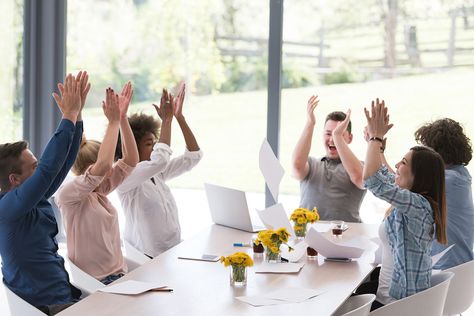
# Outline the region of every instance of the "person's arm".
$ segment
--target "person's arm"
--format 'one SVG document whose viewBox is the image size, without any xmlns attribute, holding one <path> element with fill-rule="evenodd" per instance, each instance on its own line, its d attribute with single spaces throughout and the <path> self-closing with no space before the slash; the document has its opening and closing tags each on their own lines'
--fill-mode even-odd
<svg viewBox="0 0 474 316">
<path fill-rule="evenodd" d="M 387 117 L 387 109 L 383 100 L 380 103 L 377 97 L 376 102 L 372 101 L 371 108 L 371 115 L 368 110 L 364 108 L 365 115 L 367 120 L 367 128 L 369 136 L 366 157 L 363 170 L 363 179 L 366 180 L 371 176 L 375 174 L 382 165 L 382 160 L 380 156 L 380 148 L 383 144 L 383 139 L 385 135 L 393 126 L 393 124 L 389 124 Z"/>
<path fill-rule="evenodd" d="M 153 104 L 157 113 L 162 121 L 161 125 L 159 143 L 163 143 L 170 146 L 171 138 L 171 125 L 174 113 L 175 105 L 175 100 L 169 92 L 164 88 L 160 102 L 160 106 Z"/>
<path fill-rule="evenodd" d="M 75 131 L 73 140 L 64 164 L 62 168 L 53 182 L 45 196 L 48 200 L 56 191 L 62 183 L 66 177 L 75 161 L 79 150 L 82 138 L 83 132 L 83 123 L 81 114 L 86 102 L 87 96 L 91 86 L 88 82 L 88 75 L 86 71 L 80 71 L 76 78 L 76 84 L 79 84 L 81 103 L 81 109 L 77 117 L 77 120 L 75 126 Z M 64 88 L 63 85 L 59 83 L 58 87 L 61 92 Z"/>
<path fill-rule="evenodd" d="M 307 121 L 302 133 L 298 141 L 293 153 L 292 162 L 292 171 L 294 178 L 300 181 L 304 179 L 307 175 L 309 171 L 309 164 L 308 159 L 311 148 L 312 138 L 314 130 L 315 122 L 315 118 L 314 111 L 318 104 L 319 100 L 317 96 L 311 96 L 307 104 Z"/>
<path fill-rule="evenodd" d="M 175 158 L 171 159 L 162 172 L 164 181 L 177 177 L 186 172 L 192 169 L 199 163 L 202 158 L 203 154 L 201 150 L 197 151 L 190 151 L 186 149 L 184 154 Z"/>
<path fill-rule="evenodd" d="M 343 137 L 344 133 L 348 133 L 347 129 L 350 119 L 351 110 L 349 109 L 347 113 L 344 121 L 338 123 L 336 127 L 332 133 L 333 141 L 345 170 L 348 174 L 350 178 L 352 183 L 359 188 L 364 189 L 362 177 L 363 166 L 359 159 L 355 155 L 349 147 Z"/>
<path fill-rule="evenodd" d="M 133 95 L 133 90 L 132 86 L 129 81 L 124 87 L 122 92 L 119 97 L 120 119 L 120 134 L 122 147 L 123 161 L 125 164 L 131 167 L 135 167 L 139 160 L 138 148 L 132 131 L 127 116 L 127 114 L 130 102 Z"/>
<path fill-rule="evenodd" d="M 54 198 L 56 203 L 60 209 L 64 212 L 69 210 L 71 206 L 74 207 L 79 207 L 80 205 L 87 196 L 96 189 L 99 184 L 103 181 L 104 176 L 94 176 L 90 174 L 90 167 L 83 175 L 77 176 L 63 184 L 59 189 L 57 193 Z"/>
<path fill-rule="evenodd" d="M 387 140 L 387 138 L 385 137 L 380 148 L 380 157 L 382 161 L 382 165 L 383 163 L 388 169 L 391 173 L 395 173 L 395 172 L 386 159 L 384 152 L 386 148 Z M 365 126 L 364 129 L 364 138 L 367 143 L 369 142 L 369 138 L 370 138 L 367 130 L 367 126 Z M 387 123 L 388 121 L 388 114 L 387 116 Z"/>
<path fill-rule="evenodd" d="M 102 105 L 104 113 L 109 122 L 102 142 L 98 153 L 97 160 L 90 169 L 90 174 L 94 176 L 103 176 L 111 170 L 118 136 L 120 120 L 119 98 L 111 88 L 106 89 L 106 101 Z"/>
<path fill-rule="evenodd" d="M 179 125 L 183 135 L 186 145 L 187 149 L 191 152 L 199 151 L 200 149 L 198 144 L 193 133 L 188 125 L 182 112 L 185 95 L 185 84 L 182 82 L 179 86 L 177 97 L 176 95 L 175 110 L 174 115 Z"/>
</svg>

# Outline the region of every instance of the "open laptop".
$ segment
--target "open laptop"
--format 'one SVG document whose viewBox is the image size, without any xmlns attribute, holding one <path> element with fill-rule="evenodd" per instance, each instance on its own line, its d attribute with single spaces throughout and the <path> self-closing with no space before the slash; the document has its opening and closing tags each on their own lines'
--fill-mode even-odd
<svg viewBox="0 0 474 316">
<path fill-rule="evenodd" d="M 252 223 L 247 203 L 245 192 L 238 190 L 206 183 L 204 185 L 208 201 L 210 211 L 213 222 L 220 225 L 229 227 L 249 232 L 256 232 L 266 229 L 262 226 L 254 226 Z"/>
</svg>

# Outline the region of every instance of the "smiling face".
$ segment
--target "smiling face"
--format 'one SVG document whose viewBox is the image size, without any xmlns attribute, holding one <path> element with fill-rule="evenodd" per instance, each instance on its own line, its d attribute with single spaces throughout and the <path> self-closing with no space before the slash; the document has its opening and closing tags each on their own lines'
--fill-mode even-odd
<svg viewBox="0 0 474 316">
<path fill-rule="evenodd" d="M 150 160 L 151 152 L 153 151 L 153 147 L 156 141 L 156 139 L 153 133 L 149 132 L 150 133 L 147 133 L 142 137 L 138 143 L 138 147 L 139 157 L 140 161 L 145 161 Z"/>
<path fill-rule="evenodd" d="M 331 120 L 327 120 L 325 124 L 323 135 L 323 140 L 325 147 L 326 153 L 326 157 L 330 159 L 338 159 L 339 155 L 333 141 L 332 133 L 333 131 L 336 127 L 338 123 L 338 121 Z M 343 134 L 343 138 L 344 140 L 347 144 L 351 143 L 352 139 L 352 134 L 351 134 L 346 130 Z"/>
<path fill-rule="evenodd" d="M 401 161 L 396 164 L 396 169 L 395 182 L 399 187 L 410 190 L 412 189 L 414 181 L 414 175 L 412 171 L 412 160 L 413 152 L 410 150 L 402 159 Z"/>
</svg>

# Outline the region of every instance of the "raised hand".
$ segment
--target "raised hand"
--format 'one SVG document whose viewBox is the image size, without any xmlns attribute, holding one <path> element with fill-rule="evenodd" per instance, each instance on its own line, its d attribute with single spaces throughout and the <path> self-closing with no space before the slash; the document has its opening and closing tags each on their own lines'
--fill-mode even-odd
<svg viewBox="0 0 474 316">
<path fill-rule="evenodd" d="M 341 135 L 346 131 L 350 121 L 351 110 L 349 108 L 346 114 L 346 118 L 342 121 L 339 121 L 336 126 L 332 133 L 333 136 Z"/>
<path fill-rule="evenodd" d="M 371 102 L 371 113 L 364 107 L 364 111 L 367 121 L 367 130 L 369 137 L 377 137 L 383 139 L 384 136 L 394 125 L 389 123 L 389 119 L 388 110 L 385 106 L 384 99 L 380 102 L 378 98 L 376 100 Z"/>
<path fill-rule="evenodd" d="M 113 89 L 109 88 L 107 89 L 106 90 L 106 100 L 102 102 L 102 107 L 105 115 L 109 122 L 109 123 L 118 122 L 120 121 L 120 118 L 121 114 L 119 106 L 119 96 L 115 93 Z"/>
<path fill-rule="evenodd" d="M 184 82 L 180 82 L 180 83 L 177 90 L 177 94 L 175 98 L 175 106 L 174 115 L 176 118 L 177 119 L 183 118 L 182 111 L 185 95 L 185 84 Z"/>
<path fill-rule="evenodd" d="M 77 81 L 75 77 L 70 74 L 65 77 L 64 84 L 59 83 L 58 87 L 60 95 L 53 93 L 53 97 L 64 117 L 69 119 L 75 122 L 82 108 L 81 99 L 80 81 Z"/>
<path fill-rule="evenodd" d="M 79 81 L 80 86 L 81 104 L 81 110 L 84 108 L 88 93 L 89 93 L 91 86 L 91 85 L 88 81 L 88 75 L 87 71 L 80 71 L 76 77 L 76 81 Z"/>
<path fill-rule="evenodd" d="M 130 81 L 125 84 L 121 93 L 119 96 L 119 101 L 120 115 L 121 119 L 126 118 L 130 102 L 133 96 L 133 87 Z"/>
<path fill-rule="evenodd" d="M 165 89 L 163 89 L 163 91 L 160 102 L 160 106 L 153 104 L 157 113 L 163 121 L 166 120 L 171 120 L 174 114 L 175 102 L 175 98 Z"/>
<path fill-rule="evenodd" d="M 319 102 L 318 96 L 313 96 L 315 95 L 311 96 L 307 103 L 307 116 L 308 122 L 314 125 L 315 123 L 315 118 L 314 111 L 317 106 Z"/>
</svg>

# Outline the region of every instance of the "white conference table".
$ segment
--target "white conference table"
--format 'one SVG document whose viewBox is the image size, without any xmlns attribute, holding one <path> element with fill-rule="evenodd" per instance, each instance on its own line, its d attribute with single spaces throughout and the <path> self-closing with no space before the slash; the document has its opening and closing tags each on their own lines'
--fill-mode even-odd
<svg viewBox="0 0 474 316">
<path fill-rule="evenodd" d="M 233 242 L 251 241 L 253 234 L 217 225 L 213 225 L 201 233 L 181 243 L 128 274 L 116 282 L 127 280 L 151 281 L 174 288 L 174 292 L 149 292 L 134 296 L 112 294 L 101 292 L 96 292 L 57 315 L 112 315 L 116 316 L 125 315 L 273 315 L 331 315 L 338 307 L 373 269 L 373 252 L 376 246 L 367 241 L 367 248 L 362 257 L 351 263 L 325 262 L 323 257 L 319 256 L 317 260 L 300 259 L 306 263 L 298 274 L 255 274 L 252 267 L 248 271 L 247 287 L 239 288 L 229 285 L 229 267 L 225 268 L 221 262 L 207 262 L 177 259 L 179 255 L 202 254 L 228 255 L 238 251 L 245 251 L 252 256 L 253 252 L 251 248 L 233 247 Z M 325 290 L 323 294 L 304 302 L 269 306 L 254 307 L 235 299 L 236 296 L 255 295 L 266 293 L 284 287 L 293 287 Z M 340 239 L 347 240 L 357 236 L 363 236 L 368 239 L 377 236 L 378 225 L 349 223 L 349 228 Z M 328 233 L 328 238 L 337 239 Z M 254 260 L 257 266 L 261 260 Z"/>
</svg>

